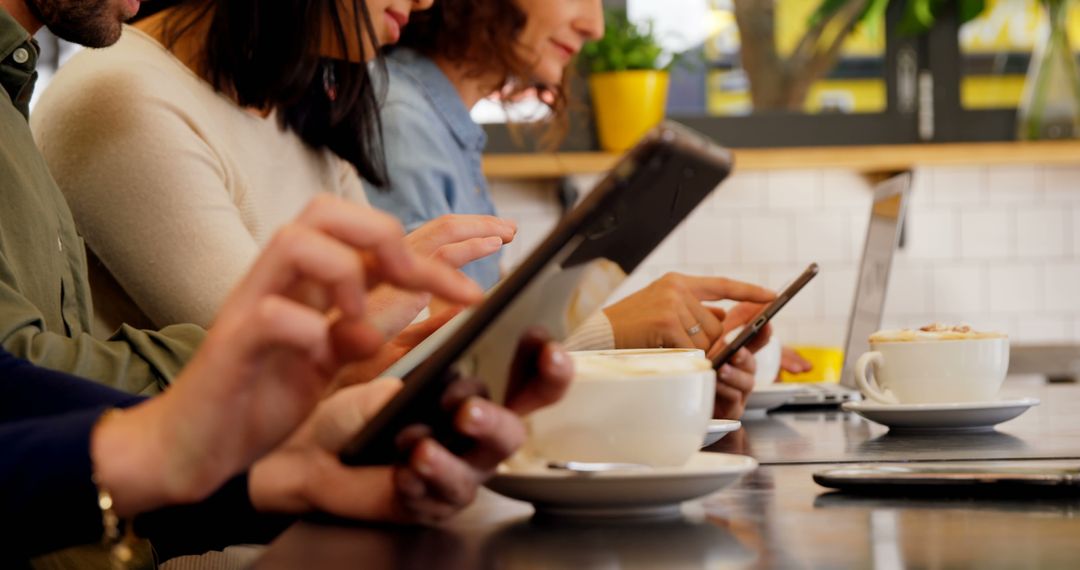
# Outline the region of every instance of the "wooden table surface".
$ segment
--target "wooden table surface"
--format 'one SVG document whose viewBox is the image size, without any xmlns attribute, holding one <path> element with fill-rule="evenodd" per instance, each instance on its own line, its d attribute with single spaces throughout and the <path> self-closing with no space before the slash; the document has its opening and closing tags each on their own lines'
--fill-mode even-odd
<svg viewBox="0 0 1080 570">
<path fill-rule="evenodd" d="M 1002 398 L 1036 397 L 1042 402 L 1014 420 L 1001 424 L 991 432 L 935 434 L 914 434 L 892 433 L 884 426 L 867 421 L 854 414 L 838 411 L 782 412 L 743 419 L 744 429 L 720 441 L 709 450 L 750 455 L 763 464 L 873 462 L 882 461 L 925 461 L 991 459 L 1035 459 L 1080 458 L 1080 386 L 1073 384 L 1048 384 L 1039 376 L 1009 377 L 1003 385 Z"/>
<path fill-rule="evenodd" d="M 815 484 L 810 477 L 817 471 L 854 462 L 963 460 L 992 459 L 1028 465 L 1080 465 L 1080 385 L 1048 385 L 1035 378 L 1007 379 L 1004 395 L 1040 397 L 1043 404 L 990 433 L 909 436 L 889 435 L 886 429 L 851 414 L 829 411 L 772 414 L 727 437 L 709 451 L 741 451 L 757 457 L 763 465 L 731 488 L 683 505 L 681 518 L 663 521 L 561 521 L 534 517 L 532 506 L 484 491 L 473 506 L 438 528 L 349 525 L 313 521 L 297 523 L 271 545 L 254 566 L 260 569 L 298 568 L 509 569 L 565 568 L 642 569 L 716 568 L 1038 568 L 1075 568 L 1080 560 L 1080 497 L 871 497 L 836 493 Z"/>
</svg>

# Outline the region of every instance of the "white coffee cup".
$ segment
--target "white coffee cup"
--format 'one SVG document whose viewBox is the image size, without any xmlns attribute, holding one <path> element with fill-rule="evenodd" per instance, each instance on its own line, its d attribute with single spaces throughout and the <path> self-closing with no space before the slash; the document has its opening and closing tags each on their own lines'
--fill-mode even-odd
<svg viewBox="0 0 1080 570">
<path fill-rule="evenodd" d="M 927 333 L 916 331 L 882 331 L 871 336 L 870 345 L 872 350 L 860 356 L 855 365 L 855 377 L 860 390 L 868 399 L 885 404 L 923 404 L 991 401 L 995 399 L 1007 372 L 1009 361 L 1009 341 L 1005 335 L 997 333 Z M 873 377 L 868 377 L 867 368 L 873 366 Z"/>
<path fill-rule="evenodd" d="M 550 461 L 619 462 L 639 463 L 655 466 L 676 466 L 684 464 L 699 448 L 712 415 L 715 390 L 715 374 L 703 351 L 694 349 L 643 349 L 639 350 L 589 351 L 571 353 L 575 368 L 575 377 L 564 397 L 555 404 L 537 411 L 529 419 L 529 442 L 526 448 L 530 455 Z"/>
</svg>

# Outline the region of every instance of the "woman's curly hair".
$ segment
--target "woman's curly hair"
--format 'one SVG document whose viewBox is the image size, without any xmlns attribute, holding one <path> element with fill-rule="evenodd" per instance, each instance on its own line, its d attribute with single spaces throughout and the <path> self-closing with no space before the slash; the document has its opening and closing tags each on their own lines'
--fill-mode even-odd
<svg viewBox="0 0 1080 570">
<path fill-rule="evenodd" d="M 551 109 L 552 113 L 544 139 L 550 145 L 557 144 L 565 134 L 567 127 L 567 92 L 570 73 L 565 73 L 561 85 L 539 85 L 532 79 L 534 63 L 523 52 L 517 40 L 527 24 L 527 16 L 513 0 L 437 0 L 431 9 L 413 14 L 397 45 L 413 49 L 430 58 L 435 57 L 462 65 L 469 76 L 492 76 L 498 79 L 491 86 L 491 91 L 500 95 L 504 101 L 510 101 L 534 89 L 541 101 Z"/>
</svg>

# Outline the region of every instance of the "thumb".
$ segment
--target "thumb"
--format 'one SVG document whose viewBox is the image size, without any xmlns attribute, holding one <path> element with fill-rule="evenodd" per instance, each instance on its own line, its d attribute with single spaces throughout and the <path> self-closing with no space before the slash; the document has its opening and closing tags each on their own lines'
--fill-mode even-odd
<svg viewBox="0 0 1080 570">
<path fill-rule="evenodd" d="M 384 377 L 365 384 L 358 384 L 341 389 L 322 402 L 313 414 L 311 430 L 314 442 L 323 449 L 332 453 L 340 451 L 344 446 L 401 388 L 402 381 L 395 378 Z"/>
<path fill-rule="evenodd" d="M 723 322 L 724 324 L 725 334 L 731 330 L 744 325 L 752 321 L 761 312 L 765 305 L 756 303 L 743 302 L 736 305 L 727 313 L 727 317 Z"/>
</svg>

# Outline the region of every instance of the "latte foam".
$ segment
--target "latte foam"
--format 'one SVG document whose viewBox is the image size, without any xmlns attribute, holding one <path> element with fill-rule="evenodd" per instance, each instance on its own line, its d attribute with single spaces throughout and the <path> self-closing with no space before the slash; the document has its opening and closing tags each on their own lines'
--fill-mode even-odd
<svg viewBox="0 0 1080 570">
<path fill-rule="evenodd" d="M 653 376 L 660 374 L 695 372 L 711 369 L 711 363 L 700 350 L 668 351 L 628 350 L 624 351 L 587 351 L 570 353 L 575 368 L 575 380 L 606 379 L 640 376 Z"/>
<path fill-rule="evenodd" d="M 928 341 L 957 340 L 970 340 L 1000 338 L 1007 338 L 1006 334 L 998 332 L 976 331 L 968 325 L 946 325 L 937 323 L 914 329 L 883 330 L 874 333 L 868 338 L 871 343 Z"/>
</svg>

